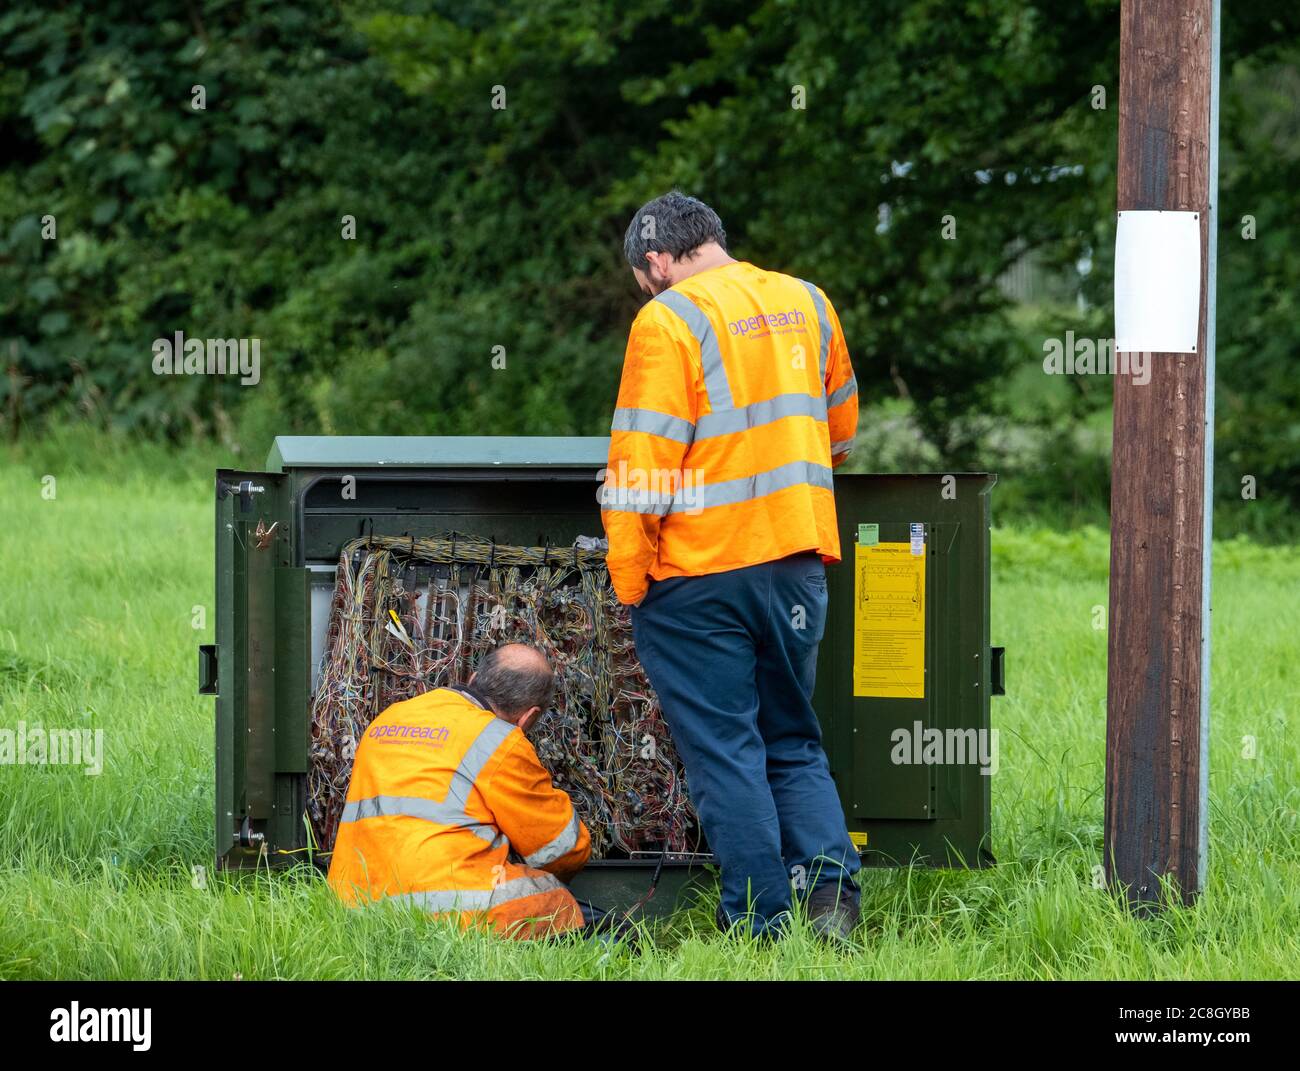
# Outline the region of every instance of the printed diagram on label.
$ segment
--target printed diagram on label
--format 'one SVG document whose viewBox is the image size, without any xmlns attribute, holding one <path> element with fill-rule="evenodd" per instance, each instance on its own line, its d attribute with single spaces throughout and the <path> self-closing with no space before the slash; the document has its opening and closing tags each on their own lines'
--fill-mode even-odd
<svg viewBox="0 0 1300 1071">
<path fill-rule="evenodd" d="M 910 543 L 880 543 L 873 545 L 856 544 L 855 559 L 854 652 L 854 695 L 865 697 L 925 698 L 925 555 L 916 555 Z"/>
</svg>

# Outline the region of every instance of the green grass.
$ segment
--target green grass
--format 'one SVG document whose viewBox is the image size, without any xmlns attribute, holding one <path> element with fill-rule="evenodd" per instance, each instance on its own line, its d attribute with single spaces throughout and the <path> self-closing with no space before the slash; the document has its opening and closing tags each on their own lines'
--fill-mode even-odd
<svg viewBox="0 0 1300 1071">
<path fill-rule="evenodd" d="M 213 641 L 211 472 L 216 455 L 94 440 L 27 444 L 0 471 L 5 553 L 0 558 L 0 724 L 103 728 L 107 755 L 102 776 L 68 766 L 0 766 L 0 977 L 11 978 L 1025 978 L 1280 978 L 1300 975 L 1300 737 L 1295 727 L 1300 623 L 1300 556 L 1295 549 L 1231 541 L 1215 547 L 1210 874 L 1198 905 L 1138 920 L 1092 881 L 1102 853 L 1105 632 L 1093 629 L 1094 607 L 1106 603 L 1107 543 L 1103 531 L 998 530 L 995 537 L 994 642 L 1008 646 L 1009 696 L 995 700 L 994 723 L 1001 731 L 1000 769 L 992 785 L 995 868 L 982 871 L 876 870 L 863 874 L 865 926 L 855 947 L 842 952 L 821 947 L 802 930 L 771 947 L 713 933 L 710 900 L 673 918 L 640 956 L 577 942 L 526 945 L 456 932 L 440 921 L 392 910 L 348 911 L 310 871 L 233 878 L 208 874 L 205 888 L 194 888 L 191 867 L 211 865 L 213 704 L 195 694 L 196 644 Z M 55 500 L 41 499 L 42 475 L 58 478 Z M 193 607 L 206 606 L 207 629 L 192 628 Z M 1247 736 L 1256 739 L 1255 758 L 1243 757 Z"/>
</svg>

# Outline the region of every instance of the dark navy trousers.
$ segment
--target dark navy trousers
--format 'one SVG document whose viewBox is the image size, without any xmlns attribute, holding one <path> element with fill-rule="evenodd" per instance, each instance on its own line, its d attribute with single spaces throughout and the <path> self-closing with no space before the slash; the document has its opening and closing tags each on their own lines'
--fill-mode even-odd
<svg viewBox="0 0 1300 1071">
<path fill-rule="evenodd" d="M 852 877 L 860 867 L 821 741 L 820 727 L 811 702 L 818 647 L 825 629 L 827 597 L 825 569 L 817 552 L 809 552 L 754 566 L 709 575 L 653 580 L 641 604 L 630 611 L 637 653 L 661 702 L 664 717 L 685 767 L 689 791 L 722 872 L 721 909 L 729 923 L 747 924 L 755 934 L 779 925 L 791 908 L 792 891 L 801 895 L 830 882 L 857 896 Z"/>
</svg>

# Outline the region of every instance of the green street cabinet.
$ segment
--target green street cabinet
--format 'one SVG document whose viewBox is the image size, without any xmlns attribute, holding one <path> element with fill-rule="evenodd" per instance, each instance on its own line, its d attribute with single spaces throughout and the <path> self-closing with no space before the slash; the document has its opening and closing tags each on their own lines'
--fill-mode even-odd
<svg viewBox="0 0 1300 1071">
<path fill-rule="evenodd" d="M 278 437 L 262 472 L 222 470 L 216 474 L 216 643 L 200 649 L 200 690 L 216 696 L 215 854 L 218 868 L 234 869 L 287 865 L 308 860 L 305 812 L 311 698 L 324 640 L 335 569 L 342 546 L 362 534 L 432 536 L 453 530 L 523 545 L 567 546 L 579 535 L 603 535 L 597 495 L 609 440 L 599 437 Z M 988 474 L 836 474 L 834 481 L 842 560 L 828 567 L 829 611 L 819 657 L 815 704 L 850 831 L 866 866 L 990 866 L 990 785 L 997 738 L 990 734 L 990 697 L 1002 691 L 1002 650 L 990 645 L 990 494 L 996 478 Z M 642 898 L 661 859 L 654 857 L 593 861 L 574 883 L 575 892 L 605 906 L 627 906 Z M 656 892 L 645 910 L 658 914 L 671 909 L 686 886 L 709 873 L 708 856 L 664 859 Z M 343 480 L 353 480 L 351 497 L 339 494 Z"/>
</svg>

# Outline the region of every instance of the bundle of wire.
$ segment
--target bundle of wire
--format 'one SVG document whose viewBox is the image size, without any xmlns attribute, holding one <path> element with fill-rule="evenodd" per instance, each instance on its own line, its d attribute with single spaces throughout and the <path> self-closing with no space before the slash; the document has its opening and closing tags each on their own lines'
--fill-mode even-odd
<svg viewBox="0 0 1300 1071">
<path fill-rule="evenodd" d="M 683 771 L 658 704 L 635 653 L 627 608 L 618 602 L 608 578 L 604 549 L 504 546 L 478 538 L 449 535 L 445 538 L 363 537 L 344 546 L 339 560 L 324 652 L 312 709 L 308 808 L 318 848 L 331 850 L 358 741 L 372 719 L 390 704 L 441 686 L 467 682 L 483 653 L 505 642 L 522 641 L 542 649 L 556 671 L 555 700 L 527 734 L 557 787 L 567 792 L 591 834 L 593 858 L 650 851 L 674 853 L 699 851 L 698 820 L 687 795 Z"/>
</svg>

